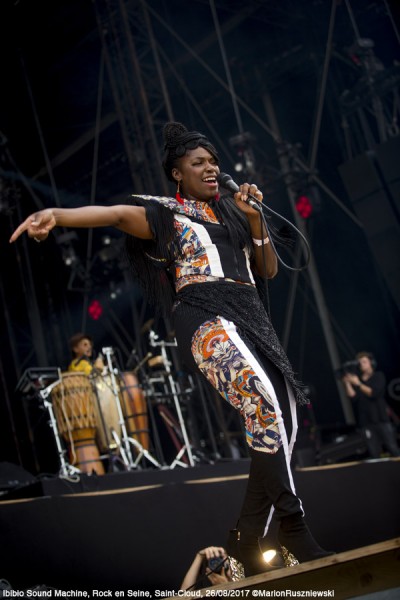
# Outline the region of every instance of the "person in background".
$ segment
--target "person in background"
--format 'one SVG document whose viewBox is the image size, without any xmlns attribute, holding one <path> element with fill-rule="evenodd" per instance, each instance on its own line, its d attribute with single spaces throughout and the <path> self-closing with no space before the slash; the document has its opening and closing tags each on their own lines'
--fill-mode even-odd
<svg viewBox="0 0 400 600">
<path fill-rule="evenodd" d="M 359 368 L 359 374 L 347 373 L 343 379 L 347 396 L 354 401 L 357 415 L 357 424 L 361 428 L 369 454 L 373 458 L 380 458 L 384 446 L 392 456 L 400 456 L 400 451 L 392 424 L 389 418 L 388 409 L 385 398 L 386 380 L 384 373 L 376 370 L 376 362 L 374 356 L 369 352 L 362 351 L 357 354 L 355 358 L 358 362 Z"/>
<path fill-rule="evenodd" d="M 89 376 L 95 367 L 96 368 L 101 371 L 104 369 L 104 363 L 101 354 L 98 355 L 94 361 L 93 358 L 93 342 L 90 336 L 82 332 L 79 332 L 70 337 L 69 346 L 73 357 L 68 367 L 68 371 L 73 372 L 82 372 Z"/>
</svg>

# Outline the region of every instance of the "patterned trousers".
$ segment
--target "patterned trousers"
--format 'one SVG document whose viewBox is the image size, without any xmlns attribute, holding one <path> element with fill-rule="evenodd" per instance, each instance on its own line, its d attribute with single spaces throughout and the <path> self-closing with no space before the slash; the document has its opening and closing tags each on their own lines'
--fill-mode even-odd
<svg viewBox="0 0 400 600">
<path fill-rule="evenodd" d="M 234 323 L 219 316 L 211 316 L 205 311 L 180 303 L 175 312 L 175 331 L 181 354 L 187 367 L 199 370 L 226 401 L 238 411 L 243 419 L 251 460 L 248 485 L 239 520 L 239 528 L 246 532 L 261 536 L 267 532 L 274 510 L 278 519 L 292 514 L 303 513 L 301 503 L 296 494 L 290 467 L 290 462 L 297 429 L 296 406 L 291 389 L 278 369 L 265 356 L 259 356 L 249 340 L 244 341 Z"/>
</svg>

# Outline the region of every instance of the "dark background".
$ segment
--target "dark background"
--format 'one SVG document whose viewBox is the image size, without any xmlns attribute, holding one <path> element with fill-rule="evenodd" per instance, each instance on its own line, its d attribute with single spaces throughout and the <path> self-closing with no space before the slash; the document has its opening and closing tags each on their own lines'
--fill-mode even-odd
<svg viewBox="0 0 400 600">
<path fill-rule="evenodd" d="M 69 361 L 67 340 L 76 330 L 84 330 L 94 337 L 96 348 L 113 345 L 124 369 L 133 348 L 142 356 L 147 350 L 148 321 L 155 315 L 131 280 L 121 253 L 121 239 L 117 231 L 77 231 L 72 238 L 62 238 L 63 230 L 41 245 L 25 238 L 10 247 L 8 240 L 17 223 L 39 208 L 57 205 L 74 208 L 95 199 L 100 204 L 123 202 L 129 193 L 173 193 L 162 177 L 158 159 L 163 123 L 171 117 L 207 134 L 220 150 L 222 170 L 232 174 L 238 182 L 251 178 L 263 189 L 270 207 L 294 221 L 277 154 L 284 147 L 272 137 L 265 109 L 266 95 L 270 93 L 285 146 L 292 148 L 291 179 L 297 194 L 306 192 L 315 205 L 306 226 L 341 362 L 351 359 L 358 350 L 372 351 L 389 381 L 400 376 L 399 307 L 365 228 L 361 227 L 338 169 L 340 165 L 382 143 L 372 107 L 373 97 L 365 83 L 364 59 L 354 45 L 356 37 L 373 40 L 379 83 L 374 88 L 384 107 L 385 130 L 389 140 L 397 139 L 400 49 L 398 29 L 399 9 L 395 2 L 355 0 L 337 4 L 315 172 L 310 173 L 298 166 L 309 162 L 332 4 L 325 0 L 235 1 L 169 1 L 134 2 L 74 0 L 51 2 L 5 1 L 0 4 L 0 162 L 1 290 L 2 294 L 0 407 L 2 427 L 1 446 L 3 461 L 20 462 L 31 469 L 22 398 L 14 389 L 27 368 L 35 367 L 66 367 Z M 311 390 L 313 417 L 321 430 L 340 430 L 346 424 L 309 277 L 304 271 L 298 278 L 288 352 L 295 370 Z M 283 336 L 292 274 L 283 268 L 270 286 L 271 317 L 279 336 Z M 241 118 L 235 113 L 211 7 L 216 10 Z M 47 448 L 45 418 L 34 398 L 29 405 Z M 234 173 L 243 151 L 249 152 L 255 168 Z M 103 313 L 97 321 L 90 318 L 86 312 L 93 299 L 102 303 Z M 169 325 L 156 316 L 152 326 L 162 337 L 171 334 Z M 234 142 L 242 129 L 250 137 L 247 145 Z M 57 469 L 48 455 L 39 468 Z M 379 213 L 379 200 L 369 216 L 372 223 Z M 74 260 L 71 266 L 65 265 L 66 254 L 73 252 Z M 394 413 L 399 413 L 397 400 L 388 398 Z M 396 145 L 390 159 L 400 165 Z M 387 256 L 388 261 L 396 268 L 396 256 Z M 315 174 L 326 189 L 312 181 Z"/>
</svg>

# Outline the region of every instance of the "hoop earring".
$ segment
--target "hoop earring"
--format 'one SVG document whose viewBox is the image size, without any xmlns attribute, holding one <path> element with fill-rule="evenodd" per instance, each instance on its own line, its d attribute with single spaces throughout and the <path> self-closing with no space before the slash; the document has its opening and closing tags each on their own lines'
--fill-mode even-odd
<svg viewBox="0 0 400 600">
<path fill-rule="evenodd" d="M 177 184 L 177 188 L 175 196 L 178 203 L 182 204 L 183 206 L 184 202 L 180 195 L 180 180 L 178 180 Z"/>
</svg>

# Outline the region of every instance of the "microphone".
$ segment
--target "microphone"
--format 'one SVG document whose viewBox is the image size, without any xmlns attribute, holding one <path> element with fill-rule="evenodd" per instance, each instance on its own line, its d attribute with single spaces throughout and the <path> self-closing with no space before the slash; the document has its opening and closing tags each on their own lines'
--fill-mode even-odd
<svg viewBox="0 0 400 600">
<path fill-rule="evenodd" d="M 229 174 L 223 173 L 222 172 L 217 175 L 217 181 L 219 185 L 234 194 L 239 192 L 239 186 L 232 178 Z M 262 212 L 261 204 L 250 194 L 248 194 L 248 198 L 244 201 L 250 206 L 259 212 Z"/>
</svg>

